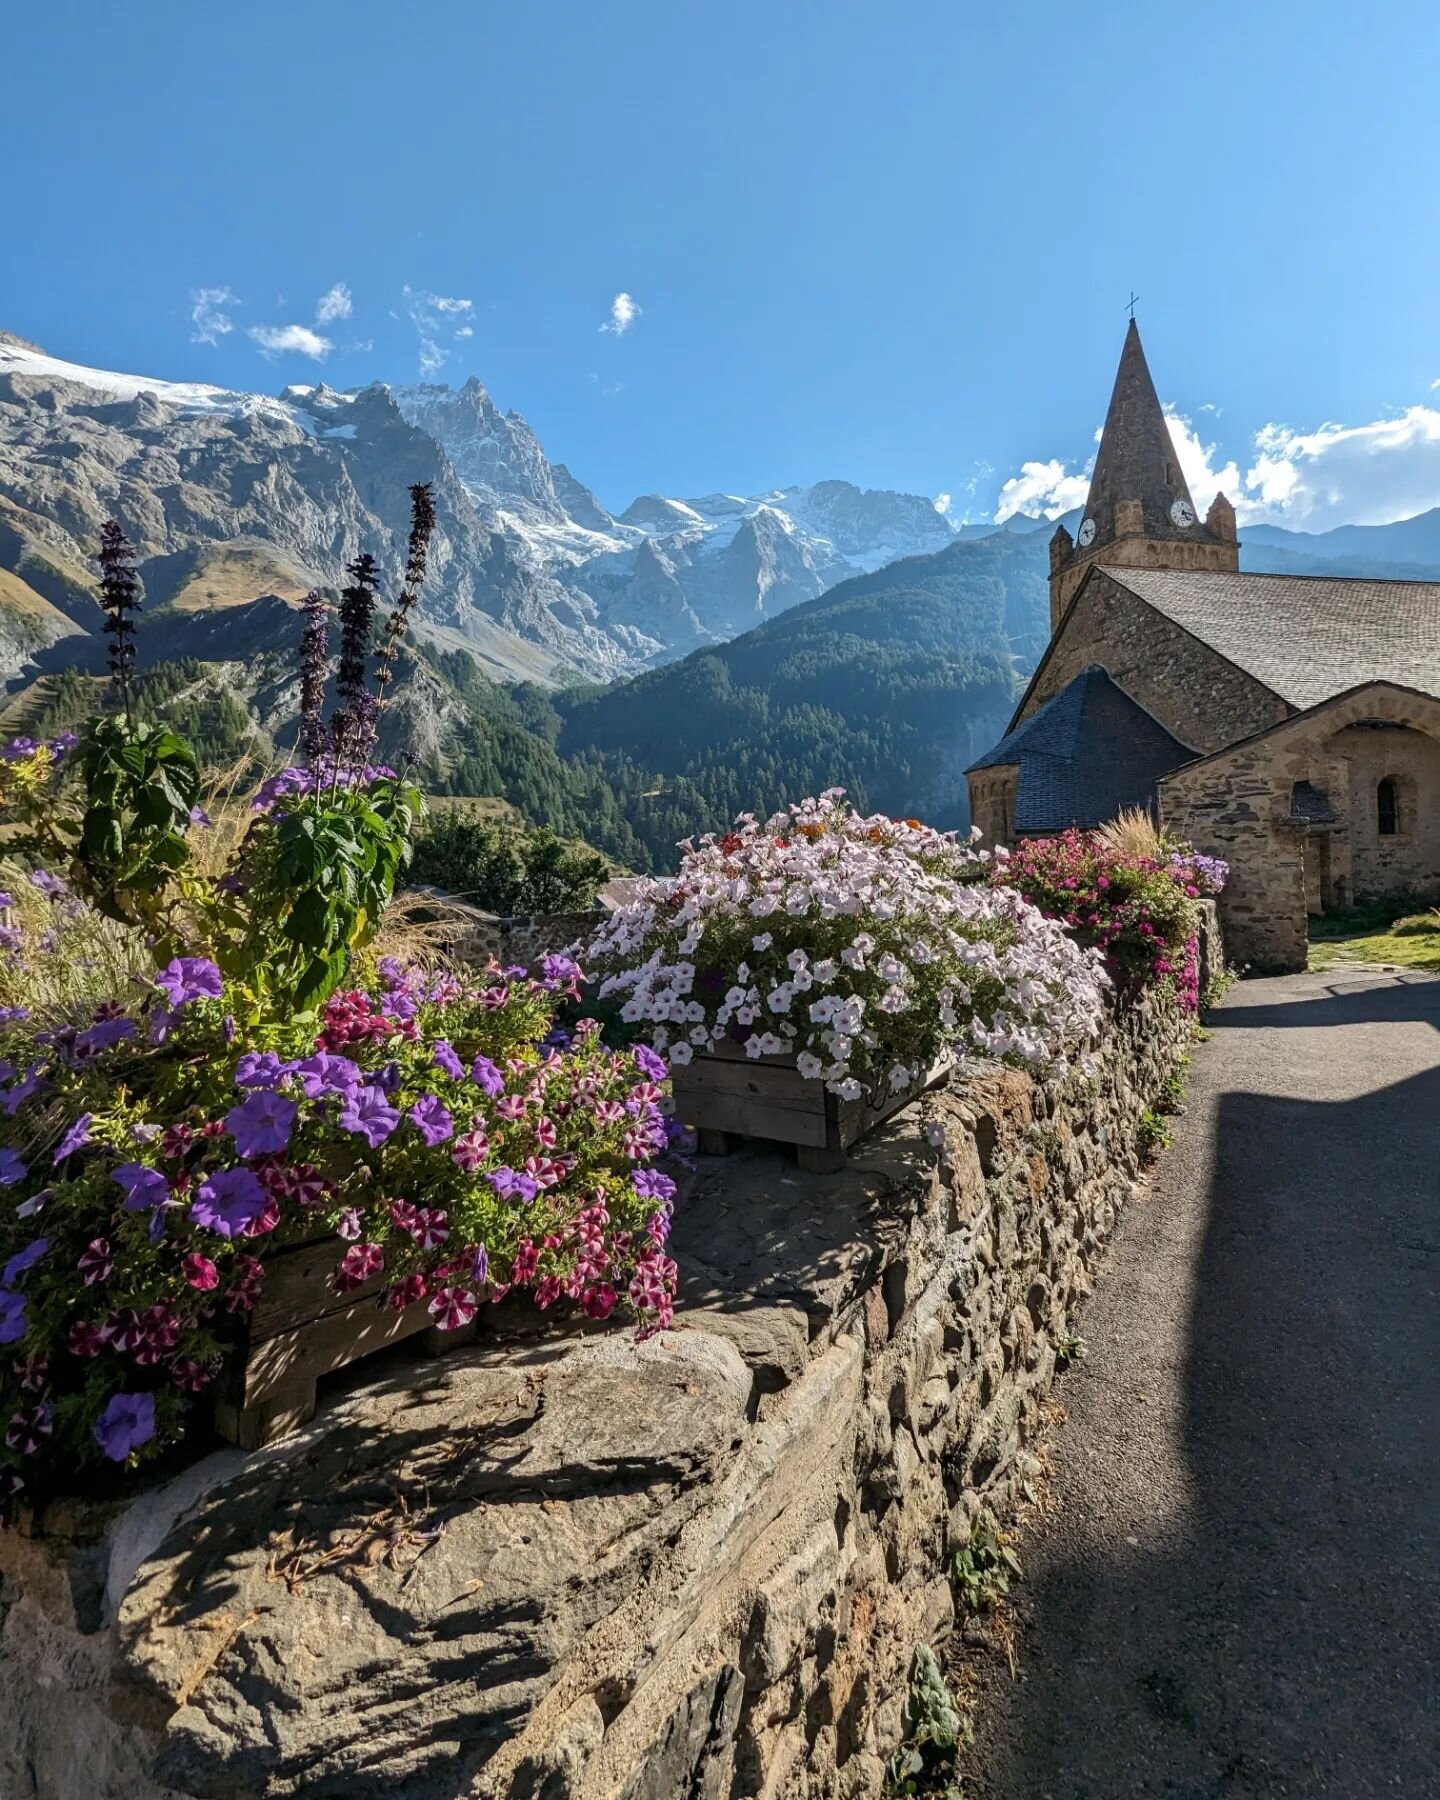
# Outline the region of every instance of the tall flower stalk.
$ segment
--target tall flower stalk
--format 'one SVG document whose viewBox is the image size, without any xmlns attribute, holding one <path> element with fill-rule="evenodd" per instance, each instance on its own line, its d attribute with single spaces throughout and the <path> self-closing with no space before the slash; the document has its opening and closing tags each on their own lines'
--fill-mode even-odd
<svg viewBox="0 0 1440 1800">
<path fill-rule="evenodd" d="M 340 611 L 341 632 L 337 682 L 339 704 L 331 720 L 331 742 L 337 766 L 346 763 L 362 764 L 375 735 L 375 702 L 366 685 L 367 663 L 371 653 L 374 617 L 378 602 L 377 589 L 378 572 L 374 558 L 367 553 L 356 558 L 347 568 L 352 582 L 342 592 Z"/>
<path fill-rule="evenodd" d="M 323 707 L 328 651 L 328 622 L 326 604 L 318 590 L 311 589 L 304 600 L 305 623 L 300 646 L 301 683 L 300 696 L 300 744 L 307 761 L 313 768 L 323 755 L 326 745 L 323 717 Z"/>
<path fill-rule="evenodd" d="M 110 639 L 109 667 L 112 684 L 120 697 L 127 722 L 132 722 L 130 683 L 135 661 L 135 616 L 141 608 L 140 585 L 135 569 L 135 554 L 119 523 L 112 518 L 102 528 L 100 554 L 100 604 L 106 616 L 104 630 Z"/>
<path fill-rule="evenodd" d="M 399 645 L 426 577 L 429 545 L 436 521 L 432 490 L 429 484 L 415 484 L 410 489 L 412 518 L 403 588 L 387 622 L 382 644 L 378 653 L 375 677 L 378 709 L 384 707 Z"/>
</svg>

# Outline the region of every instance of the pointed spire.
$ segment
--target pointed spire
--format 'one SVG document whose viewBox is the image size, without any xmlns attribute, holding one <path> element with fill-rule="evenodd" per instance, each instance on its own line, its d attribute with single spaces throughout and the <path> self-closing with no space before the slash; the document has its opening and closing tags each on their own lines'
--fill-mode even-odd
<svg viewBox="0 0 1440 1800">
<path fill-rule="evenodd" d="M 1196 537 L 1197 514 L 1146 361 L 1134 318 L 1129 323 L 1095 465 L 1083 520 L 1093 522 L 1093 532 L 1082 531 L 1081 544 L 1100 546 L 1126 536 L 1181 540 Z"/>
</svg>

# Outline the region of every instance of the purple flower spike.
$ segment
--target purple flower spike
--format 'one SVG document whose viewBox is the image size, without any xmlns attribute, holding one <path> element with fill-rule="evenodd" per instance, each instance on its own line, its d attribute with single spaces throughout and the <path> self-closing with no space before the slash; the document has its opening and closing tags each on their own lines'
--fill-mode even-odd
<svg viewBox="0 0 1440 1800">
<path fill-rule="evenodd" d="M 120 1394 L 113 1395 L 95 1425 L 94 1435 L 105 1455 L 117 1463 L 124 1463 L 133 1452 L 153 1439 L 156 1430 L 154 1397 L 151 1393 Z"/>
</svg>

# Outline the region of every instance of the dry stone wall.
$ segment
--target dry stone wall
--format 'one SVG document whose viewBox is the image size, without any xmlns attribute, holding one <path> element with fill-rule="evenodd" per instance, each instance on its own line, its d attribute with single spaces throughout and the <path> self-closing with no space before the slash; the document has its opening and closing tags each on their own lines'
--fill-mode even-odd
<svg viewBox="0 0 1440 1800">
<path fill-rule="evenodd" d="M 0 1793 L 8 1800 L 360 1800 L 402 1794 L 409 1800 L 731 1800 L 852 1800 L 880 1794 L 916 1643 L 942 1639 L 953 1618 L 947 1564 L 982 1505 L 1002 1506 L 1035 1468 L 1027 1450 L 1064 1335 L 1139 1171 L 1136 1130 L 1189 1045 L 1191 1024 L 1152 997 L 1119 1016 L 1093 1076 L 1038 1083 L 1009 1067 L 986 1067 L 897 1114 L 838 1175 L 810 1175 L 763 1149 L 700 1164 L 678 1211 L 674 1247 L 683 1271 L 680 1328 L 641 1346 L 617 1330 L 561 1333 L 499 1308 L 489 1338 L 427 1366 L 400 1355 L 351 1375 L 304 1434 L 261 1453 L 222 1452 L 120 1509 L 71 1503 L 41 1522 L 50 1534 L 0 1537 Z"/>
</svg>

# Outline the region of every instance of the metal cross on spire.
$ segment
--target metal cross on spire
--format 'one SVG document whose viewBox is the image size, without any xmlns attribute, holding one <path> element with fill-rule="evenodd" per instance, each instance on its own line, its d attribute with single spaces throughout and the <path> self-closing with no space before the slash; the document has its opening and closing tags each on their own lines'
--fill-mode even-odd
<svg viewBox="0 0 1440 1800">
<path fill-rule="evenodd" d="M 1133 323 L 1135 315 L 1135 306 L 1138 300 L 1139 296 L 1132 290 L 1128 304 L 1129 317 Z"/>
</svg>

